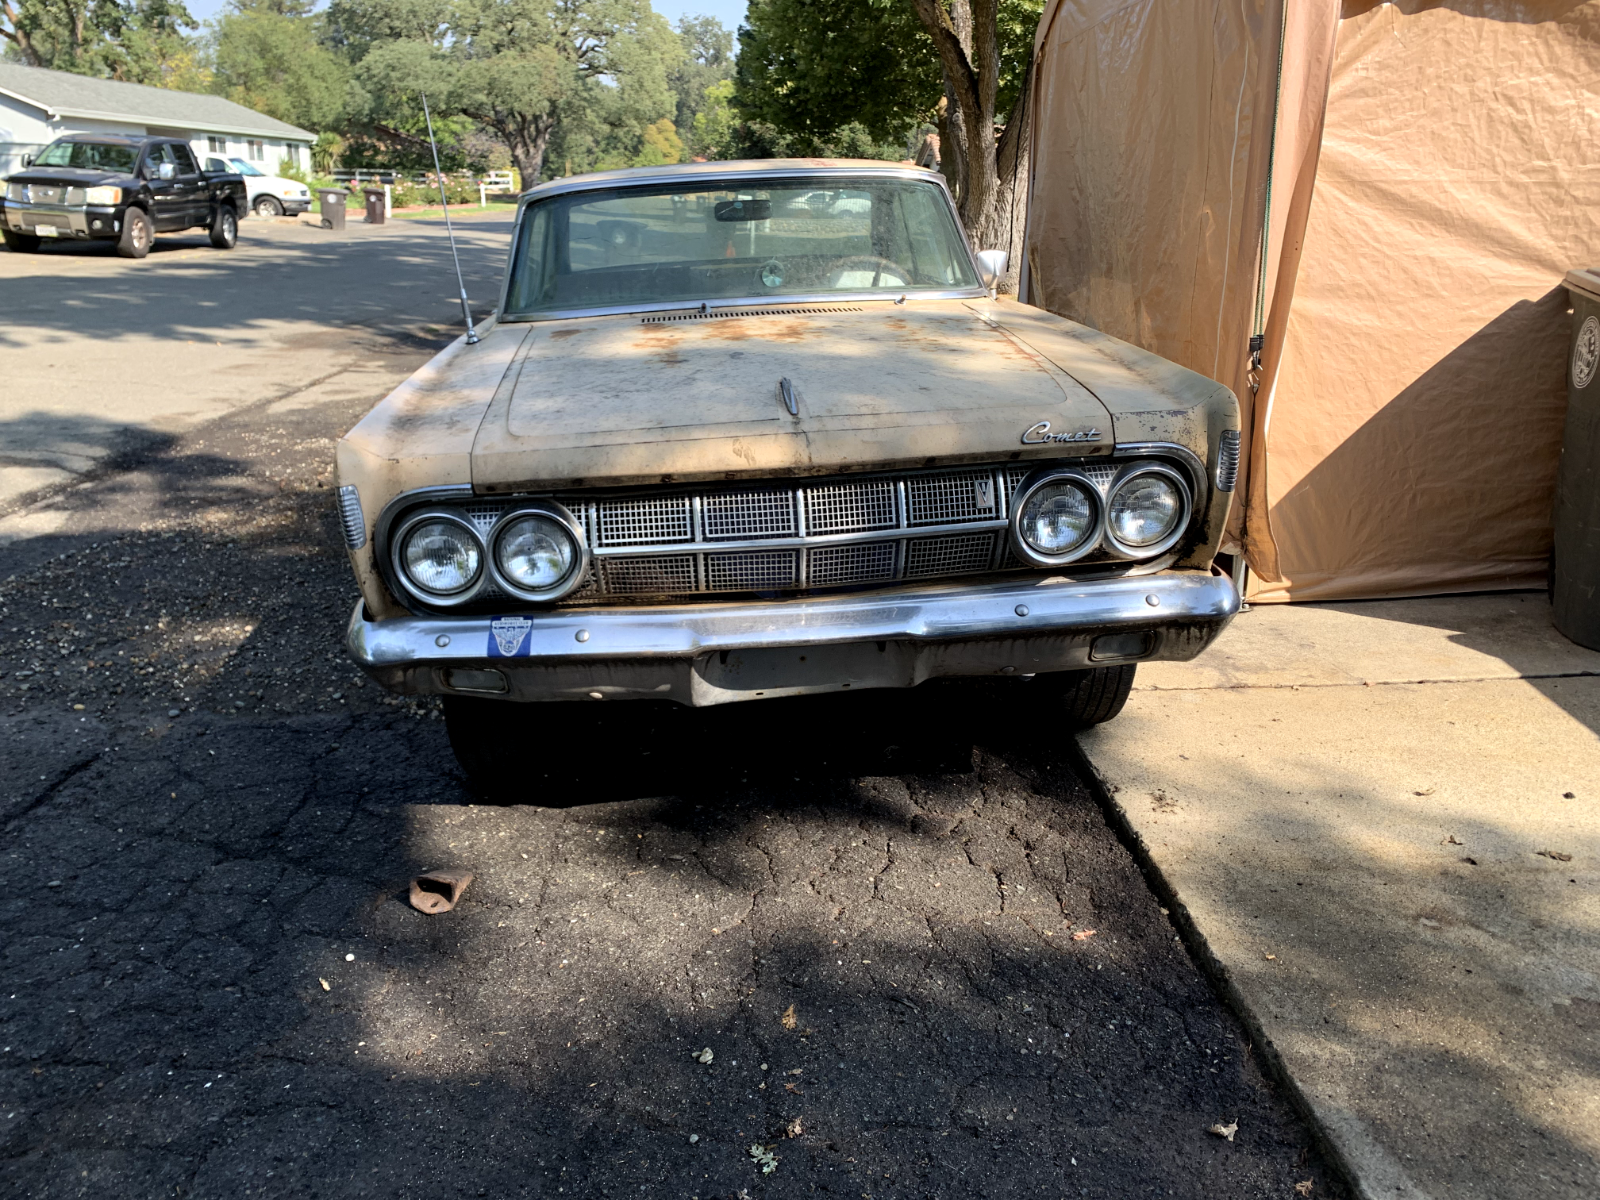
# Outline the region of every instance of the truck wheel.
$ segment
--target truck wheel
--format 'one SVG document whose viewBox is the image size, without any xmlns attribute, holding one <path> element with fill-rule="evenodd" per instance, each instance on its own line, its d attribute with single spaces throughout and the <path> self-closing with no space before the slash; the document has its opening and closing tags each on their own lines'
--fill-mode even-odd
<svg viewBox="0 0 1600 1200">
<path fill-rule="evenodd" d="M 123 258 L 142 259 L 148 254 L 154 240 L 154 232 L 149 215 L 139 208 L 129 208 L 124 216 L 123 227 L 116 246 L 116 253 Z"/>
<path fill-rule="evenodd" d="M 29 235 L 7 229 L 0 232 L 0 237 L 9 251 L 23 253 L 33 253 L 38 251 L 41 239 L 34 235 Z"/>
<path fill-rule="evenodd" d="M 216 248 L 226 250 L 234 248 L 237 242 L 238 232 L 238 221 L 233 207 L 227 203 L 218 206 L 210 227 L 209 235 L 211 245 Z"/>
<path fill-rule="evenodd" d="M 1136 671 L 1136 664 L 1037 675 L 1030 689 L 1042 689 L 1056 715 L 1065 718 L 1072 726 L 1085 727 L 1110 721 L 1121 712 L 1129 695 Z"/>
<path fill-rule="evenodd" d="M 255 214 L 260 217 L 278 217 L 284 215 L 284 210 L 281 202 L 272 196 L 262 195 L 256 201 L 254 207 Z"/>
</svg>

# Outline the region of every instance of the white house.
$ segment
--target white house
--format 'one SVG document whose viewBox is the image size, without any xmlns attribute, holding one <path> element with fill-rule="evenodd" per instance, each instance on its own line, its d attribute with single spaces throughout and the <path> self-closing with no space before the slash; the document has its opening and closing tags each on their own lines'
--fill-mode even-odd
<svg viewBox="0 0 1600 1200">
<path fill-rule="evenodd" d="M 276 174 L 282 160 L 309 169 L 309 151 L 316 135 L 215 95 L 182 92 L 0 62 L 0 176 L 21 168 L 24 155 L 35 154 L 58 136 L 85 131 L 188 138 L 198 158 L 220 155 L 245 159 L 267 174 Z"/>
</svg>

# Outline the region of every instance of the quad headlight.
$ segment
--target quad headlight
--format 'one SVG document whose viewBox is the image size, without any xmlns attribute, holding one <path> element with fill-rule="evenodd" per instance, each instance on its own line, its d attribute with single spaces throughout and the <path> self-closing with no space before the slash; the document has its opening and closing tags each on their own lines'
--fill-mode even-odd
<svg viewBox="0 0 1600 1200">
<path fill-rule="evenodd" d="M 1108 508 L 1108 531 L 1112 540 L 1119 548 L 1135 553 L 1151 553 L 1167 544 L 1178 530 L 1185 514 L 1185 497 L 1177 478 L 1165 471 L 1143 470 L 1129 475 L 1117 483 L 1110 496 Z"/>
<path fill-rule="evenodd" d="M 1085 479 L 1073 476 L 1059 476 L 1043 481 L 1025 494 L 1017 518 L 1016 531 L 1022 544 L 1036 559 L 1054 563 L 1066 561 L 1088 550 L 1094 542 L 1099 523 L 1099 503 L 1092 485 Z"/>
<path fill-rule="evenodd" d="M 1100 550 L 1117 559 L 1149 559 L 1168 551 L 1181 536 L 1191 512 L 1190 490 L 1180 472 L 1165 464 L 1149 461 L 1118 464 L 1109 482 L 1096 482 L 1089 469 L 1073 465 L 1041 469 L 1017 490 L 1013 509 L 1011 545 L 1017 557 L 1036 566 L 1061 566 Z M 1105 464 L 1094 464 L 1096 475 L 1106 474 Z"/>
<path fill-rule="evenodd" d="M 409 583 L 430 598 L 447 599 L 465 591 L 478 580 L 482 567 L 482 556 L 477 539 L 467 526 L 458 521 L 442 517 L 432 517 L 415 523 L 404 533 L 400 551 L 401 566 Z"/>
<path fill-rule="evenodd" d="M 544 593 L 558 587 L 569 578 L 580 559 L 580 549 L 570 530 L 552 515 L 531 513 L 516 516 L 504 523 L 495 540 L 496 565 L 507 581 L 528 592 Z"/>
</svg>

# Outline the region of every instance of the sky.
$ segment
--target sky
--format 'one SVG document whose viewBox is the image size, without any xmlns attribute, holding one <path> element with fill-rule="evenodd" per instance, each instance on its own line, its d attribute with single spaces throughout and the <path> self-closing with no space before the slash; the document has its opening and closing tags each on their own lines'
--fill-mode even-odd
<svg viewBox="0 0 1600 1200">
<path fill-rule="evenodd" d="M 736 31 L 746 12 L 746 0 L 654 0 L 653 7 L 675 26 L 681 17 L 687 15 L 706 15 L 716 17 L 729 31 Z M 226 6 L 226 0 L 189 0 L 188 9 L 198 19 L 204 21 L 217 16 Z"/>
</svg>

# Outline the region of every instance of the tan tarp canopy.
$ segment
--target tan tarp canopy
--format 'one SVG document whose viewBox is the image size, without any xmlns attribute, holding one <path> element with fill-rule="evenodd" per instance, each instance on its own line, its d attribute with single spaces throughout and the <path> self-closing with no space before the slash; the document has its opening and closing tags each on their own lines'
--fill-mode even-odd
<svg viewBox="0 0 1600 1200">
<path fill-rule="evenodd" d="M 1049 0 L 1037 37 L 1035 141 L 1023 298 L 1157 352 L 1230 385 L 1245 407 L 1248 454 L 1232 529 L 1252 565 L 1251 600 L 1326 599 L 1542 586 L 1546 575 L 1553 490 L 1565 402 L 1566 270 L 1600 261 L 1600 0 Z M 1250 372 L 1247 340 L 1259 324 L 1266 334 L 1259 379 Z"/>
</svg>

